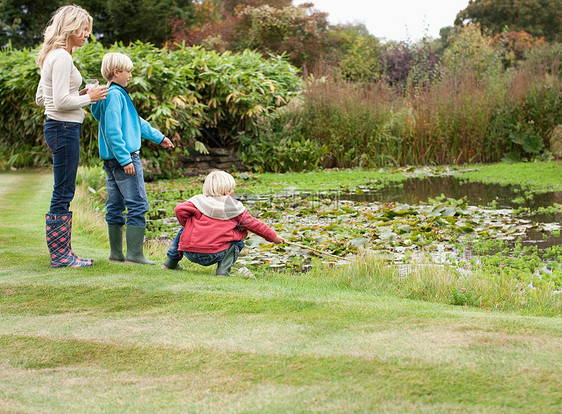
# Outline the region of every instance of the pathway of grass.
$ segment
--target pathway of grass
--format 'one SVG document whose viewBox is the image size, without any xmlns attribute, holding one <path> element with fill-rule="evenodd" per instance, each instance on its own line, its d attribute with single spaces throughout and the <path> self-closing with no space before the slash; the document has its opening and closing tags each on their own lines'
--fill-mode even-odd
<svg viewBox="0 0 562 414">
<path fill-rule="evenodd" d="M 44 238 L 44 214 L 49 202 L 51 181 L 49 173 L 0 174 L 0 412 L 269 412 L 558 412 L 562 402 L 562 327 L 559 318 L 535 318 L 404 300 L 367 291 L 338 288 L 322 281 L 306 281 L 298 276 L 263 271 L 256 279 L 214 278 L 209 269 L 192 266 L 181 272 L 162 271 L 157 267 L 109 264 L 106 246 L 101 230 L 73 233 L 73 248 L 80 254 L 88 254 L 97 260 L 91 269 L 50 269 Z M 76 214 L 78 228 L 87 228 L 90 217 Z"/>
</svg>

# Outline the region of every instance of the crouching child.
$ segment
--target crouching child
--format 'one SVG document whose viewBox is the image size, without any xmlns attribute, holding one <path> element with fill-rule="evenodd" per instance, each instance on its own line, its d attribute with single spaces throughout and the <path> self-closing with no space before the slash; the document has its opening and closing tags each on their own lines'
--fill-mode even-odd
<svg viewBox="0 0 562 414">
<path fill-rule="evenodd" d="M 175 214 L 182 227 L 175 238 L 167 254 L 167 258 L 162 267 L 164 269 L 174 269 L 181 268 L 178 263 L 183 256 L 195 263 L 205 266 L 217 264 L 216 276 L 229 276 L 231 269 L 244 245 L 244 240 L 250 231 L 275 244 L 280 244 L 285 242 L 275 231 L 259 220 L 251 216 L 240 201 L 234 199 L 235 180 L 229 173 L 222 171 L 213 171 L 206 177 L 203 187 L 203 193 L 195 196 L 175 207 Z"/>
</svg>

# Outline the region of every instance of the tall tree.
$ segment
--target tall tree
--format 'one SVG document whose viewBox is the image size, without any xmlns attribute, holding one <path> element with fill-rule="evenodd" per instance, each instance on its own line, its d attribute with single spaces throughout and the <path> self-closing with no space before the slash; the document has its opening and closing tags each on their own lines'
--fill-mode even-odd
<svg viewBox="0 0 562 414">
<path fill-rule="evenodd" d="M 232 13 L 234 13 L 237 7 L 245 7 L 243 6 L 258 7 L 268 5 L 275 8 L 281 8 L 289 6 L 292 4 L 292 0 L 218 0 L 218 2 L 222 3 L 225 11 Z"/>
<path fill-rule="evenodd" d="M 42 33 L 46 25 L 52 14 L 56 9 L 64 4 L 63 0 L 42 0 L 30 1 L 0 0 L 0 47 L 3 47 L 11 43 L 14 48 L 32 47 L 42 41 Z"/>
<path fill-rule="evenodd" d="M 172 28 L 173 19 L 181 19 L 188 22 L 193 18 L 194 10 L 194 0 L 75 0 L 74 3 L 83 7 L 94 17 L 94 36 L 106 46 L 120 40 L 127 43 L 139 40 L 160 45 L 171 36 Z M 52 13 L 59 7 L 70 2 L 63 0 L 29 0 L 25 1 L 7 0 L 0 0 L 0 46 L 5 46 L 9 41 L 16 48 L 36 46 L 42 39 L 42 32 Z"/>
<path fill-rule="evenodd" d="M 78 0 L 94 17 L 96 39 L 107 45 L 120 40 L 126 44 L 138 40 L 152 43 L 159 46 L 168 39 L 172 31 L 172 20 L 178 18 L 188 21 L 193 17 L 193 1 L 170 0 Z"/>
<path fill-rule="evenodd" d="M 292 64 L 301 68 L 305 62 L 310 69 L 316 64 L 329 59 L 331 51 L 335 50 L 337 39 L 330 35 L 327 14 L 315 11 L 312 4 L 305 4 L 298 6 L 289 5 L 280 7 L 287 0 L 232 0 L 237 3 L 232 14 L 225 8 L 222 17 L 217 19 L 217 9 L 226 4 L 220 0 L 203 0 L 200 5 L 207 7 L 197 9 L 208 20 L 198 19 L 204 23 L 193 27 L 179 27 L 173 38 L 176 43 L 185 40 L 188 44 L 199 45 L 221 51 L 229 50 L 234 51 L 249 49 L 257 51 L 266 56 L 270 54 L 279 55 L 286 52 Z M 246 3 L 265 3 L 257 7 L 243 4 Z"/>
<path fill-rule="evenodd" d="M 538 37 L 543 37 L 549 41 L 560 41 L 562 32 L 562 0 L 470 0 L 468 6 L 457 14 L 455 25 L 462 25 L 466 23 L 479 23 L 481 27 L 487 29 L 493 34 L 501 33 L 506 28 L 511 31 L 524 31 Z"/>
</svg>

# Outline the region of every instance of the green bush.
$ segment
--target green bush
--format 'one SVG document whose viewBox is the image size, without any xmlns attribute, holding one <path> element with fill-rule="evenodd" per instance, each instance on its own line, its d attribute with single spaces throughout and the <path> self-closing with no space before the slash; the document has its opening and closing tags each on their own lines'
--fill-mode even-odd
<svg viewBox="0 0 562 414">
<path fill-rule="evenodd" d="M 260 126 L 255 133 L 240 134 L 237 138 L 240 144 L 238 154 L 243 162 L 257 172 L 282 172 L 315 170 L 319 168 L 329 149 L 313 139 L 305 138 L 303 134 L 302 109 L 300 105 L 289 105 L 278 110 L 270 116 L 261 118 Z"/>
<path fill-rule="evenodd" d="M 562 85 L 561 78 L 552 75 L 548 72 L 552 67 L 547 67 L 535 61 L 528 61 L 517 71 L 506 74 L 504 81 L 505 93 L 502 99 L 497 105 L 490 109 L 490 124 L 488 128 L 488 140 L 501 144 L 501 157 L 507 160 L 538 159 L 550 153 L 551 137 L 557 125 L 562 124 L 562 101 L 560 93 Z"/>
<path fill-rule="evenodd" d="M 122 52 L 131 57 L 135 66 L 129 88 L 133 100 L 140 115 L 172 139 L 177 147 L 173 152 L 161 151 L 154 145 L 148 143 L 143 150 L 144 158 L 158 165 L 164 177 L 177 171 L 178 159 L 195 150 L 203 151 L 207 142 L 201 137 L 204 129 L 213 140 L 213 145 L 234 146 L 236 136 L 242 132 L 258 130 L 260 117 L 287 103 L 300 89 L 298 70 L 281 57 L 265 59 L 258 54 L 248 51 L 238 54 L 209 52 L 197 47 L 179 46 L 177 50 L 159 49 L 151 45 L 138 42 L 127 47 L 120 44 L 105 49 L 99 42 L 92 41 L 74 53 L 75 63 L 84 78 L 101 78 L 100 69 L 103 55 L 108 52 Z M 35 63 L 36 50 L 20 50 L 5 49 L 0 52 L 0 159 L 6 160 L 0 167 L 18 167 L 43 165 L 49 163 L 50 154 L 44 142 L 42 131 L 43 109 L 33 103 L 41 72 Z M 96 163 L 98 159 L 97 140 L 97 123 L 85 107 L 86 116 L 81 137 L 82 163 Z"/>
</svg>

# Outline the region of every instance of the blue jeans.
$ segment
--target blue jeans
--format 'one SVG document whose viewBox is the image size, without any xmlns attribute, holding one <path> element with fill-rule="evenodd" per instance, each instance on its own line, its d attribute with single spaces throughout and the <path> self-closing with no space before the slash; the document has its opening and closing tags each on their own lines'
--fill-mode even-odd
<svg viewBox="0 0 562 414">
<path fill-rule="evenodd" d="M 205 266 L 209 266 L 222 261 L 228 249 L 223 250 L 216 253 L 179 252 L 178 250 L 180 237 L 184 230 L 183 226 L 178 232 L 167 252 L 167 256 L 169 259 L 178 261 L 182 259 L 182 255 L 192 262 Z M 244 248 L 245 244 L 243 241 L 234 241 L 230 244 L 235 246 L 235 262 L 239 255 L 240 251 Z"/>
<path fill-rule="evenodd" d="M 117 160 L 104 160 L 104 168 L 106 172 L 106 186 L 108 194 L 108 198 L 106 204 L 106 221 L 108 225 L 123 225 L 125 224 L 135 226 L 146 227 L 145 213 L 149 210 L 149 205 L 145 189 L 144 178 L 141 160 L 139 154 L 131 154 L 132 159 L 135 170 L 135 175 L 127 175 Z M 125 207 L 127 210 L 127 217 L 125 220 Z"/>
<path fill-rule="evenodd" d="M 217 263 L 223 260 L 225 256 L 228 249 L 220 251 L 216 253 L 208 253 L 186 252 L 182 252 L 185 257 L 192 262 L 204 266 L 209 266 Z M 235 253 L 235 257 L 234 261 L 236 261 L 238 257 L 240 252 L 245 245 L 243 241 L 232 241 L 230 246 L 234 245 Z"/>
<path fill-rule="evenodd" d="M 174 239 L 170 247 L 167 252 L 167 257 L 172 260 L 176 260 L 178 261 L 182 259 L 182 254 L 178 251 L 180 238 L 184 230 L 184 227 L 181 227 Z"/>
<path fill-rule="evenodd" d="M 50 213 L 57 215 L 68 214 L 70 207 L 70 203 L 73 199 L 75 194 L 75 185 L 80 153 L 79 137 L 81 129 L 81 124 L 74 122 L 58 121 L 47 118 L 44 123 L 44 134 L 46 142 L 52 152 L 53 158 L 53 164 L 54 184 L 50 207 Z"/>
</svg>

